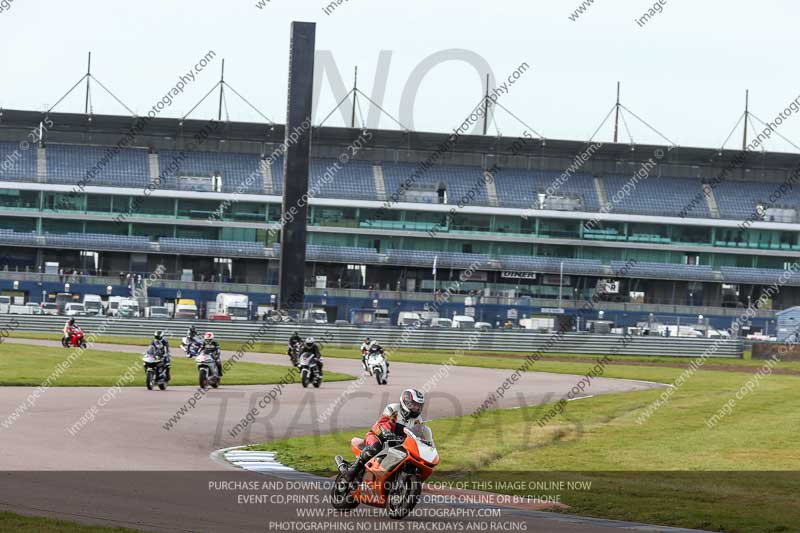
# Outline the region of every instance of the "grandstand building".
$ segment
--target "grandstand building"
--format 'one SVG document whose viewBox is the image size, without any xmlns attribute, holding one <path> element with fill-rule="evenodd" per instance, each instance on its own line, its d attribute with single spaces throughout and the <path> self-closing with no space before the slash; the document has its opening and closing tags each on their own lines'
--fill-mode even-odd
<svg viewBox="0 0 800 533">
<path fill-rule="evenodd" d="M 328 307 L 330 316 L 347 319 L 351 309 L 380 306 L 392 313 L 421 309 L 439 293 L 453 293 L 441 307 L 443 314 L 463 313 L 466 296 L 478 296 L 476 317 L 493 323 L 557 308 L 573 309 L 588 301 L 601 301 L 590 311 L 629 325 L 651 314 L 711 318 L 718 327 L 729 327 L 733 316 L 772 284 L 779 288 L 753 321 L 758 327 L 773 318 L 772 310 L 795 306 L 800 295 L 800 278 L 791 271 L 800 257 L 800 198 L 794 188 L 800 175 L 800 156 L 792 154 L 638 145 L 476 136 L 453 137 L 445 134 L 314 127 L 310 184 L 307 274 L 310 302 Z M 126 273 L 150 274 L 162 263 L 168 272 L 150 285 L 147 296 L 169 302 L 181 296 L 210 302 L 216 292 L 246 292 L 257 305 L 275 302 L 282 208 L 284 127 L 266 124 L 154 119 L 134 138 L 126 137 L 136 119 L 125 117 L 1 110 L 0 121 L 0 287 L 4 294 L 21 294 L 36 302 L 69 288 L 68 292 L 123 295 L 128 292 Z M 65 275 L 45 274 L 46 263 L 56 263 Z M 465 282 L 457 283 L 464 270 L 474 271 Z"/>
</svg>

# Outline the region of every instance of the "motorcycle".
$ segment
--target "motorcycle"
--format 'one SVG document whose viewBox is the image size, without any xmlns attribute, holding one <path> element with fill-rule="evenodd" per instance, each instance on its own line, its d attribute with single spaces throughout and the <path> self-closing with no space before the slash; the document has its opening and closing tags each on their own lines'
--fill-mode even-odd
<svg viewBox="0 0 800 533">
<path fill-rule="evenodd" d="M 376 351 L 369 354 L 367 360 L 367 365 L 369 373 L 375 377 L 378 385 L 386 385 L 388 382 L 388 373 L 387 362 L 383 351 Z"/>
<path fill-rule="evenodd" d="M 69 337 L 63 337 L 61 342 L 63 347 L 67 348 L 72 347 L 77 347 L 85 349 L 87 346 L 85 339 L 85 335 L 82 328 L 75 328 L 72 332 Z"/>
<path fill-rule="evenodd" d="M 186 355 L 186 356 L 192 358 L 196 357 L 202 348 L 203 342 L 202 338 L 198 336 L 193 338 L 186 337 L 182 338 L 181 347 Z"/>
<path fill-rule="evenodd" d="M 148 390 L 153 390 L 154 386 L 158 386 L 161 391 L 165 390 L 169 381 L 166 368 L 165 361 L 161 354 L 157 353 L 154 347 L 150 347 L 143 355 L 142 359 L 146 377 L 146 386 Z"/>
<path fill-rule="evenodd" d="M 301 344 L 302 343 L 296 342 L 289 345 L 288 350 L 288 354 L 290 358 L 292 365 L 296 367 L 298 366 L 298 357 L 300 352 Z"/>
<path fill-rule="evenodd" d="M 319 388 L 322 382 L 322 378 L 316 356 L 311 352 L 303 352 L 299 357 L 297 365 L 300 370 L 301 379 L 301 383 L 304 388 L 307 388 L 309 384 L 313 384 L 314 388 Z"/>
<path fill-rule="evenodd" d="M 209 385 L 213 388 L 218 388 L 221 377 L 220 377 L 216 358 L 207 350 L 200 350 L 198 354 L 195 356 L 195 360 L 198 370 L 198 374 L 199 386 L 203 389 L 207 389 Z"/>
<path fill-rule="evenodd" d="M 383 449 L 366 463 L 362 480 L 348 484 L 344 476 L 352 465 L 337 454 L 335 461 L 339 472 L 332 488 L 332 504 L 335 509 L 343 511 L 352 510 L 362 503 L 372 506 L 386 508 L 389 517 L 393 519 L 403 519 L 417 506 L 422 490 L 422 484 L 429 477 L 439 462 L 439 456 L 433 441 L 431 429 L 420 423 L 413 428 L 403 427 L 404 437 L 399 437 L 385 441 Z M 356 458 L 360 455 L 364 447 L 364 439 L 354 438 L 350 443 Z"/>
</svg>

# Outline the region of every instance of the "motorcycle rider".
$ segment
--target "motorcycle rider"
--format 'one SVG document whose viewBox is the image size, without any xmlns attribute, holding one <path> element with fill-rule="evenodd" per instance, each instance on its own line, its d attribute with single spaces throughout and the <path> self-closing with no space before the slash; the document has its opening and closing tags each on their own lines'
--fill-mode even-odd
<svg viewBox="0 0 800 533">
<path fill-rule="evenodd" d="M 386 372 L 388 377 L 390 370 L 390 364 L 387 356 L 383 348 L 378 344 L 377 340 L 373 340 L 370 344 L 368 348 L 368 352 L 366 356 L 367 357 L 373 353 L 377 353 L 382 354 L 386 364 Z"/>
<path fill-rule="evenodd" d="M 213 332 L 206 332 L 203 337 L 203 345 L 202 349 L 211 355 L 215 359 L 220 379 L 223 375 L 223 370 L 221 360 L 220 346 L 214 338 Z"/>
<path fill-rule="evenodd" d="M 401 436 L 403 427 L 423 424 L 420 416 L 425 403 L 423 392 L 413 389 L 406 389 L 401 394 L 399 403 L 388 404 L 384 409 L 381 416 L 366 435 L 364 441 L 364 446 L 358 458 L 352 464 L 344 475 L 346 482 L 352 482 L 360 478 L 367 462 L 380 452 L 383 448 L 383 442 Z"/>
<path fill-rule="evenodd" d="M 360 348 L 361 352 L 362 361 L 362 365 L 365 371 L 369 371 L 367 364 L 367 357 L 371 343 L 372 342 L 370 338 L 366 337 Z"/>
<path fill-rule="evenodd" d="M 185 349 L 187 357 L 192 357 L 191 352 L 191 347 L 196 344 L 203 344 L 203 339 L 199 334 L 194 324 L 192 324 L 189 328 L 186 335 L 185 344 Z"/>
<path fill-rule="evenodd" d="M 294 331 L 288 342 L 287 354 L 291 357 L 293 348 L 303 343 L 302 339 L 299 335 L 297 331 Z"/>
<path fill-rule="evenodd" d="M 63 329 L 64 339 L 69 346 L 73 334 L 80 329 L 77 325 L 74 317 L 70 317 L 66 323 Z"/>
<path fill-rule="evenodd" d="M 316 360 L 318 365 L 320 376 L 321 378 L 323 375 L 323 362 L 320 348 L 313 337 L 309 337 L 305 339 L 302 348 L 302 353 L 308 352 L 312 353 Z"/>
<path fill-rule="evenodd" d="M 162 357 L 165 370 L 166 380 L 170 382 L 171 356 L 168 341 L 164 335 L 162 330 L 155 330 L 150 346 L 155 350 L 155 353 Z"/>
</svg>

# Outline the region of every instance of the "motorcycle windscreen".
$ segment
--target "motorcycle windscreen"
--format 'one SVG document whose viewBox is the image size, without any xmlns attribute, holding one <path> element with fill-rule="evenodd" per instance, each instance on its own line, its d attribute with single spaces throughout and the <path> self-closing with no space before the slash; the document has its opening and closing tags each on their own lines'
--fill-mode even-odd
<svg viewBox="0 0 800 533">
<path fill-rule="evenodd" d="M 406 426 L 407 429 L 413 434 L 421 441 L 429 446 L 434 446 L 433 441 L 432 432 L 429 427 L 423 424 L 416 424 L 411 426 Z"/>
<path fill-rule="evenodd" d="M 401 448 L 386 448 L 375 456 L 375 460 L 379 462 L 384 470 L 388 471 L 392 471 L 394 468 L 405 460 L 407 456 L 407 452 Z"/>
</svg>

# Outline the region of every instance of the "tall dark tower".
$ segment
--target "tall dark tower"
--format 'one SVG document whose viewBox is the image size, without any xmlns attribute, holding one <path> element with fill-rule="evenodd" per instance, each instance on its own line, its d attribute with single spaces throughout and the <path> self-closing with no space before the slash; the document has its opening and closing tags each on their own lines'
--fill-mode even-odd
<svg viewBox="0 0 800 533">
<path fill-rule="evenodd" d="M 291 29 L 289 79 L 284 164 L 284 187 L 282 209 L 286 221 L 282 228 L 279 273 L 279 308 L 286 311 L 302 309 L 304 300 L 307 221 L 307 197 L 303 200 L 308 191 L 310 161 L 311 129 L 315 42 L 315 23 L 292 22 Z"/>
</svg>

